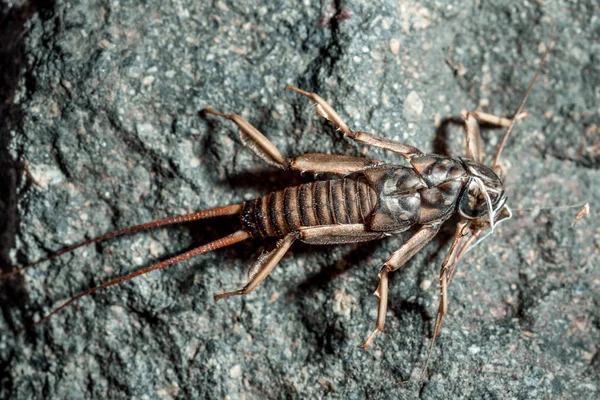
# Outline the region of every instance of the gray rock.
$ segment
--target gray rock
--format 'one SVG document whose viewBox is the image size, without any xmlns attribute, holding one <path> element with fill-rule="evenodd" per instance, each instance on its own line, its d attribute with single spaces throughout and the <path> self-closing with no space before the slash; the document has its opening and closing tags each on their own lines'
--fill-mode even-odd
<svg viewBox="0 0 600 400">
<path fill-rule="evenodd" d="M 387 255 L 398 248 L 407 235 L 360 245 L 324 247 L 297 246 L 252 295 L 214 304 L 212 294 L 243 285 L 248 267 L 260 253 L 262 242 L 250 241 L 140 277 L 82 299 L 34 329 L 15 334 L 6 331 L 34 321 L 77 293 L 232 231 L 236 221 L 226 219 L 154 230 L 86 247 L 3 282 L 0 291 L 0 398 L 53 398 L 457 398 L 594 398 L 598 396 L 600 321 L 600 237 L 595 200 L 600 197 L 600 131 L 599 8 L 596 1 L 548 2 L 543 9 L 534 1 L 497 5 L 469 0 L 385 2 L 199 1 L 2 1 L 1 53 L 2 85 L 0 149 L 3 165 L 0 199 L 1 262 L 4 270 L 38 260 L 69 245 L 115 229 L 169 216 L 241 201 L 308 178 L 272 169 L 242 146 L 231 122 L 198 114 L 205 107 L 242 114 L 289 156 L 309 151 L 364 155 L 400 163 L 399 157 L 349 143 L 327 122 L 315 116 L 309 100 L 283 89 L 287 82 L 321 94 L 352 127 L 409 143 L 429 152 L 463 155 L 463 130 L 454 122 L 463 108 L 509 115 L 516 109 L 549 40 L 552 15 L 556 20 L 557 37 L 549 60 L 525 108 L 531 116 L 516 127 L 503 156 L 509 200 L 515 216 L 466 256 L 450 289 L 450 312 L 434 350 L 425 381 L 400 385 L 396 383 L 416 376 L 426 357 L 438 302 L 437 275 L 452 233 L 452 224 L 392 278 L 386 329 L 367 353 L 358 348 L 375 324 L 377 272 Z M 406 120 L 405 106 L 411 95 L 423 102 L 417 120 Z M 502 132 L 498 130 L 484 130 L 485 150 L 491 155 Z M 591 214 L 573 224 L 577 210 L 590 201 Z M 28 164 L 40 186 L 23 177 L 23 162 Z"/>
</svg>

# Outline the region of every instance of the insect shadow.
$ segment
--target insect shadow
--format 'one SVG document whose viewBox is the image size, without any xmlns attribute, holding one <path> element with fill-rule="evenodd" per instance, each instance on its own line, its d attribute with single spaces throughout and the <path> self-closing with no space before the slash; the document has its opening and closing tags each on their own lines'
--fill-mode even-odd
<svg viewBox="0 0 600 400">
<path fill-rule="evenodd" d="M 2 20 L 0 20 L 0 85 L 0 114 L 3 120 L 0 129 L 0 273 L 8 272 L 15 267 L 9 255 L 10 250 L 15 247 L 19 224 L 17 205 L 21 193 L 25 193 L 31 188 L 31 181 L 22 179 L 26 168 L 23 162 L 13 161 L 9 148 L 9 144 L 12 137 L 10 133 L 22 120 L 22 111 L 14 105 L 14 97 L 20 83 L 20 77 L 27 62 L 24 56 L 24 33 L 28 30 L 27 23 L 33 14 L 38 14 L 43 19 L 54 7 L 55 1 L 32 0 L 18 5 L 3 6 Z M 19 276 L 9 283 L 0 280 L 0 309 L 6 321 L 11 321 L 11 310 L 18 309 L 20 315 L 24 315 L 27 322 L 33 322 L 27 306 L 29 297 L 23 276 Z M 33 79 L 28 79 L 26 84 L 33 85 Z M 2 368 L 0 366 L 0 375 L 3 375 Z M 28 336 L 35 336 L 32 331 Z"/>
<path fill-rule="evenodd" d="M 438 127 L 437 127 L 433 141 L 433 153 L 445 156 L 461 156 L 460 152 L 454 153 L 451 148 L 450 131 L 455 130 L 449 128 L 458 128 L 462 131 L 465 127 L 464 119 L 460 117 L 449 117 L 443 119 Z M 481 133 L 492 130 L 500 131 L 503 128 L 499 126 L 482 122 L 479 125 Z"/>
<path fill-rule="evenodd" d="M 18 188 L 23 187 L 22 193 L 26 191 L 31 187 L 31 183 L 28 179 L 23 182 L 22 178 L 24 174 L 25 167 L 23 163 L 8 161 L 0 164 L 0 211 L 0 273 L 8 272 L 15 267 L 11 262 L 10 251 L 15 245 L 19 219 L 17 207 L 19 192 Z M 0 280 L 0 307 L 4 320 L 11 321 L 11 310 L 18 309 L 28 322 L 33 322 L 32 316 L 27 306 L 29 302 L 29 296 L 24 277 L 20 275 L 10 282 Z M 8 155 L 7 147 L 0 146 L 0 158 L 7 160 L 11 159 Z"/>
</svg>

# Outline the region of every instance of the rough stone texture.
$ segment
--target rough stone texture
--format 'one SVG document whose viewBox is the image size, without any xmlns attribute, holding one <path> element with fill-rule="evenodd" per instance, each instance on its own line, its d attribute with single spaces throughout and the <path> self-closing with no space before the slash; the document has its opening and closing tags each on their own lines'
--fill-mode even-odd
<svg viewBox="0 0 600 400">
<path fill-rule="evenodd" d="M 69 245 L 114 229 L 171 215 L 242 201 L 306 178 L 273 170 L 241 145 L 231 121 L 202 117 L 198 111 L 208 106 L 227 112 L 239 112 L 263 131 L 286 154 L 325 152 L 364 155 L 400 162 L 396 156 L 354 145 L 314 114 L 308 99 L 282 90 L 287 82 L 320 93 L 354 128 L 405 141 L 427 151 L 463 154 L 461 128 L 452 122 L 462 110 L 478 107 L 496 114 L 513 113 L 549 40 L 551 14 L 557 20 L 556 44 L 527 105 L 531 117 L 517 126 L 503 156 L 509 200 L 516 216 L 466 256 L 450 289 L 450 312 L 434 351 L 425 381 L 400 385 L 396 382 L 414 377 L 425 360 L 437 304 L 437 271 L 450 242 L 451 225 L 392 278 L 386 329 L 368 353 L 358 348 L 375 323 L 377 272 L 384 258 L 401 244 L 406 235 L 356 246 L 313 247 L 297 245 L 259 289 L 247 297 L 213 303 L 213 293 L 242 286 L 248 265 L 261 253 L 259 241 L 237 245 L 125 283 L 82 300 L 36 328 L 20 334 L 0 332 L 0 397 L 15 399 L 48 398 L 384 398 L 598 398 L 600 323 L 600 234 L 596 201 L 600 196 L 600 23 L 598 1 L 551 1 L 542 10 L 537 2 L 421 1 L 305 2 L 285 1 L 2 1 L 2 38 L 1 215 L 3 269 L 32 262 Z M 1 285 L 2 330 L 33 322 L 73 294 L 229 232 L 236 221 L 220 220 L 133 235 L 86 248 L 31 270 Z M 486 150 L 491 153 L 502 131 L 484 131 Z M 578 206 L 591 201 L 591 214 L 572 225 Z M 39 186 L 21 176 L 25 162 Z"/>
</svg>

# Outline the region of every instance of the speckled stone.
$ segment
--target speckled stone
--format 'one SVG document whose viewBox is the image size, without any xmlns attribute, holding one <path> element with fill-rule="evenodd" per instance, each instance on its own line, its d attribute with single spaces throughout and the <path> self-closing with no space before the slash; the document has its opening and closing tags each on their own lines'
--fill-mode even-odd
<svg viewBox="0 0 600 400">
<path fill-rule="evenodd" d="M 375 324 L 377 273 L 384 259 L 409 236 L 403 235 L 360 245 L 313 247 L 297 244 L 260 288 L 247 297 L 213 303 L 212 294 L 243 285 L 248 267 L 260 254 L 263 243 L 251 240 L 124 283 L 77 302 L 38 327 L 16 335 L 6 331 L 41 317 L 74 294 L 235 230 L 235 218 L 154 230 L 87 247 L 32 269 L 0 285 L 0 399 L 124 398 L 143 399 L 208 398 L 231 399 L 295 398 L 386 399 L 499 399 L 598 398 L 600 365 L 600 232 L 596 201 L 600 196 L 600 38 L 598 1 L 548 1 L 543 9 L 534 1 L 495 2 L 464 0 L 305 2 L 284 0 L 254 1 L 1 1 L 0 44 L 0 163 L 0 259 L 4 270 L 36 260 L 72 244 L 118 228 L 168 216 L 237 202 L 311 178 L 270 168 L 241 144 L 232 122 L 199 114 L 204 107 L 239 113 L 253 123 L 286 155 L 315 152 L 361 155 L 400 163 L 398 156 L 352 144 L 316 115 L 308 99 L 283 89 L 287 83 L 314 91 L 330 102 L 352 128 L 400 140 L 429 152 L 463 155 L 463 130 L 455 123 L 462 110 L 480 108 L 490 113 L 510 115 L 517 107 L 549 40 L 552 15 L 557 23 L 556 44 L 526 107 L 531 116 L 517 125 L 503 156 L 509 202 L 515 216 L 465 256 L 450 289 L 449 313 L 424 381 L 398 384 L 417 375 L 426 357 L 438 302 L 437 275 L 453 230 L 451 223 L 401 271 L 392 275 L 386 328 L 367 353 L 358 348 Z M 486 153 L 492 154 L 502 132 L 498 130 L 483 130 Z M 574 216 L 585 202 L 590 202 L 591 214 L 576 222 Z M 23 166 L 28 165 L 32 177 L 24 177 Z"/>
</svg>

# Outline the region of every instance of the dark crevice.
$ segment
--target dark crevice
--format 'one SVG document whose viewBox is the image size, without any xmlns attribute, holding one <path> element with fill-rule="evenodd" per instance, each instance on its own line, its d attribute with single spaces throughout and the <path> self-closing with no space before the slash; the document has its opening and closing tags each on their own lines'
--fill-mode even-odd
<svg viewBox="0 0 600 400">
<path fill-rule="evenodd" d="M 22 181 L 25 166 L 22 161 L 13 159 L 10 151 L 12 132 L 20 132 L 23 115 L 22 109 L 14 101 L 21 77 L 27 84 L 28 95 L 35 86 L 35 81 L 26 69 L 26 63 L 24 39 L 27 32 L 27 22 L 35 13 L 39 13 L 41 18 L 47 18 L 54 6 L 54 1 L 31 0 L 17 6 L 4 2 L 0 3 L 0 122 L 0 194 L 0 272 L 6 272 L 15 268 L 10 257 L 10 250 L 15 247 L 19 226 L 18 203 L 21 193 L 29 189 L 30 184 Z M 7 325 L 2 328 L 14 329 L 33 322 L 33 316 L 26 306 L 29 302 L 27 291 L 22 277 L 17 276 L 0 283 L 0 308 Z M 0 363 L 0 385 L 3 393 L 9 398 L 14 389 L 11 379 L 12 353 Z M 26 340 L 35 342 L 36 338 L 33 331 L 25 332 Z"/>
<path fill-rule="evenodd" d="M 383 65 L 384 65 L 383 70 L 383 74 L 379 82 L 379 85 L 377 89 L 377 97 L 379 104 L 383 103 L 382 100 L 384 91 L 389 84 L 388 80 L 389 72 L 390 72 L 389 65 L 390 61 L 387 55 L 386 58 Z M 371 124 L 373 117 L 374 112 L 376 111 L 377 107 L 370 107 L 367 112 L 366 120 L 367 124 Z"/>
<path fill-rule="evenodd" d="M 69 181 L 73 180 L 73 170 L 69 167 L 68 162 L 65 158 L 65 154 L 59 150 L 61 147 L 59 143 L 59 136 L 57 132 L 54 132 L 53 136 L 52 144 L 55 150 L 51 153 L 54 155 L 54 159 L 60 171 Z"/>
<path fill-rule="evenodd" d="M 531 289 L 529 281 L 526 275 L 527 274 L 519 273 L 519 279 L 517 297 L 517 304 L 515 310 L 515 316 L 519 321 L 520 328 L 530 330 L 534 323 L 533 317 L 530 313 L 534 306 L 534 300 L 531 294 Z"/>
<path fill-rule="evenodd" d="M 342 32 L 339 25 L 344 21 L 343 17 L 347 11 L 344 8 L 344 0 L 337 0 L 334 2 L 335 14 L 327 22 L 326 27 L 330 29 L 331 33 L 331 37 L 327 43 L 320 48 L 318 55 L 310 64 L 309 68 L 304 74 L 304 79 L 300 80 L 299 84 L 303 87 L 314 92 L 323 92 L 321 85 L 323 81 L 323 77 L 328 77 L 333 75 L 337 64 L 343 59 L 344 54 L 344 50 L 350 39 L 347 33 Z"/>
<path fill-rule="evenodd" d="M 23 113 L 19 106 L 14 104 L 15 95 L 21 78 L 26 82 L 27 94 L 35 89 L 35 79 L 26 69 L 26 62 L 24 40 L 27 30 L 26 23 L 37 12 L 41 18 L 48 18 L 54 5 L 54 1 L 28 1 L 19 6 L 11 7 L 5 3 L 0 4 L 0 122 L 0 160 L 2 164 L 0 171 L 0 267 L 3 272 L 13 269 L 9 254 L 10 250 L 15 246 L 19 223 L 17 207 L 24 169 L 24 165 L 21 161 L 13 159 L 10 153 L 11 132 L 20 132 Z M 8 321 L 9 328 L 15 328 L 22 324 L 13 320 L 12 311 L 17 310 L 25 319 L 24 323 L 31 323 L 31 314 L 26 310 L 27 294 L 22 278 L 16 277 L 0 283 L 0 304 L 5 321 Z"/>
</svg>

